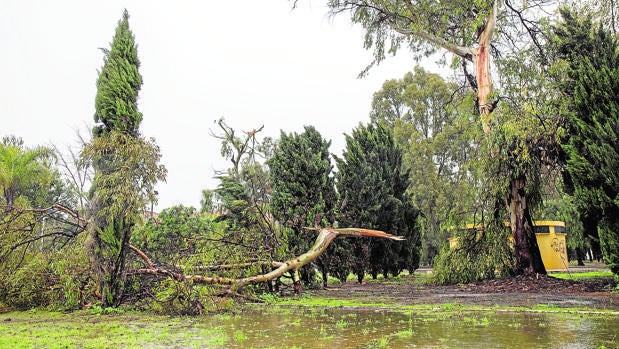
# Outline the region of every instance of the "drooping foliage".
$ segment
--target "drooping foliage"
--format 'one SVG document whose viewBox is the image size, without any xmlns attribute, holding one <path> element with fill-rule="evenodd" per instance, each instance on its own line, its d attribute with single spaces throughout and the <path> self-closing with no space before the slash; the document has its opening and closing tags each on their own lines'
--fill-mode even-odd
<svg viewBox="0 0 619 349">
<path fill-rule="evenodd" d="M 399 242 L 370 241 L 363 239 L 353 240 L 351 250 L 353 254 L 352 270 L 361 282 L 365 273 L 370 272 L 375 278 L 380 272 L 384 275 L 397 275 L 405 269 L 412 273 L 419 266 L 421 238 L 417 220 L 419 211 L 413 206 L 412 197 L 406 192 L 409 185 L 408 172 L 403 169 L 401 152 L 395 143 L 392 129 L 382 122 L 368 124 L 367 126 L 361 125 L 354 129 L 352 135 L 346 135 L 346 147 L 341 158 L 336 157 L 338 171 L 336 175 L 336 186 L 339 194 L 338 213 L 338 222 L 344 226 L 360 226 L 395 233 L 405 237 L 407 241 Z"/>
<path fill-rule="evenodd" d="M 270 172 L 270 180 L 273 191 L 271 202 L 271 212 L 276 220 L 288 229 L 287 237 L 288 251 L 291 256 L 302 254 L 309 249 L 314 242 L 316 232 L 304 229 L 304 227 L 323 227 L 332 226 L 335 221 L 335 214 L 334 210 L 336 202 L 335 189 L 332 174 L 332 166 L 329 151 L 330 142 L 325 140 L 313 126 L 306 126 L 303 133 L 286 134 L 282 132 L 272 156 L 267 162 Z M 326 277 L 330 264 L 331 259 L 337 258 L 333 253 L 339 245 L 335 242 L 329 251 L 318 258 L 317 263 L 323 274 L 323 282 L 326 286 Z M 313 274 L 311 266 L 305 266 L 301 274 L 302 280 L 307 284 L 311 284 Z"/>
<path fill-rule="evenodd" d="M 34 307 L 47 307 L 55 309 L 76 309 L 84 305 L 89 298 L 86 294 L 85 290 L 90 282 L 87 259 L 82 247 L 83 239 L 78 236 L 83 230 L 81 222 L 66 214 L 65 207 L 74 205 L 74 198 L 61 177 L 55 165 L 55 154 L 50 148 L 39 146 L 30 148 L 25 146 L 21 138 L 11 136 L 3 138 L 0 144 L 0 187 L 2 187 L 0 209 L 0 309 L 26 309 Z"/>
<path fill-rule="evenodd" d="M 415 58 L 422 58 L 437 52 L 453 54 L 452 67 L 462 66 L 462 80 L 467 82 L 475 94 L 477 111 L 487 147 L 483 155 L 498 166 L 509 164 L 509 159 L 516 159 L 520 156 L 517 147 L 511 146 L 519 141 L 511 137 L 504 137 L 501 128 L 501 117 L 495 111 L 502 101 L 496 88 L 499 84 L 491 77 L 494 70 L 502 73 L 503 67 L 497 58 L 517 56 L 521 49 L 541 51 L 543 45 L 541 16 L 545 14 L 548 1 L 540 0 L 518 3 L 498 1 L 463 1 L 451 2 L 415 1 L 366 1 L 360 0 L 346 1 L 334 0 L 327 2 L 332 14 L 349 13 L 352 22 L 361 24 L 365 31 L 365 48 L 374 50 L 374 60 L 370 65 L 383 60 L 387 54 L 394 54 L 407 47 Z M 545 273 L 530 222 L 530 208 L 526 205 L 528 192 L 522 189 L 531 184 L 522 174 L 514 171 L 503 171 L 494 166 L 480 166 L 486 169 L 485 178 L 504 177 L 495 183 L 502 186 L 501 198 L 493 194 L 494 206 L 503 206 L 509 215 L 513 239 L 515 240 L 516 272 L 520 274 Z M 504 216 L 491 213 L 496 207 L 486 212 L 488 217 L 503 220 Z M 512 144 L 498 144 L 501 140 Z"/>
<path fill-rule="evenodd" d="M 567 10 L 562 10 L 563 21 L 555 28 L 556 39 L 554 43 L 555 69 L 560 95 L 560 106 L 565 119 L 566 136 L 563 140 L 563 149 L 566 155 L 565 174 L 564 181 L 567 191 L 575 197 L 576 204 L 583 210 L 585 227 L 588 234 L 595 235 L 594 229 L 596 225 L 603 254 L 606 262 L 615 274 L 619 274 L 619 171 L 619 99 L 619 48 L 616 38 L 607 30 L 596 24 L 589 18 L 580 18 L 575 14 Z"/>
<path fill-rule="evenodd" d="M 565 5 L 572 9 L 575 9 L 585 15 L 590 16 L 598 22 L 600 26 L 616 35 L 619 30 L 619 4 L 614 0 L 600 0 L 596 1 L 582 0 L 570 0 L 565 2 Z"/>
<path fill-rule="evenodd" d="M 90 238 L 88 242 L 93 269 L 96 276 L 104 307 L 118 306 L 122 300 L 125 276 L 125 262 L 132 231 L 138 222 L 142 221 L 141 214 L 154 199 L 154 186 L 157 181 L 165 179 L 166 169 L 159 163 L 161 156 L 158 146 L 152 140 L 136 139 L 115 131 L 103 137 L 96 138 L 82 151 L 82 158 L 95 168 L 95 172 L 89 206 L 90 219 L 89 230 Z"/>
</svg>

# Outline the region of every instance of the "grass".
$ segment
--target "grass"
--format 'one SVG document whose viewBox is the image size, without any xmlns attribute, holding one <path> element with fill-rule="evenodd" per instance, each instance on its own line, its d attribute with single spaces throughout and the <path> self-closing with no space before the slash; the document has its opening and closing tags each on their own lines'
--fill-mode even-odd
<svg viewBox="0 0 619 349">
<path fill-rule="evenodd" d="M 467 331 L 487 328 L 489 332 L 506 314 L 499 314 L 504 310 L 518 314 L 532 310 L 501 307 L 464 306 L 458 303 L 449 303 L 441 305 L 412 305 L 408 306 L 371 303 L 365 303 L 360 300 L 340 301 L 335 306 L 333 300 L 314 297 L 297 299 L 296 303 L 283 300 L 273 304 L 261 305 L 249 305 L 239 312 L 195 317 L 172 317 L 130 312 L 106 314 L 95 314 L 91 311 L 80 311 L 68 314 L 39 311 L 0 314 L 0 348 L 110 348 L 114 347 L 133 348 L 159 348 L 172 347 L 195 348 L 203 347 L 220 348 L 233 346 L 248 347 L 264 347 L 264 343 L 278 347 L 279 339 L 289 337 L 298 338 L 296 342 L 287 342 L 285 347 L 303 346 L 305 342 L 330 347 L 343 337 L 353 337 L 366 347 L 385 348 L 430 335 L 434 327 L 463 328 Z M 557 314 L 558 308 L 546 306 L 535 311 L 552 314 L 552 319 L 602 319 L 616 319 L 619 314 Z M 553 321 L 539 321 L 538 327 L 544 328 L 551 325 Z M 434 340 L 447 335 L 444 331 L 432 334 Z M 522 326 L 517 319 L 511 328 L 518 328 Z"/>
<path fill-rule="evenodd" d="M 173 329 L 184 327 L 183 318 L 175 318 L 138 313 L 112 314 L 94 314 L 89 311 L 81 311 L 68 314 L 43 311 L 30 311 L 26 312 L 14 312 L 2 314 L 2 322 L 0 322 L 0 348 L 103 348 L 122 347 L 135 348 L 147 346 L 173 347 L 178 340 L 178 336 Z M 183 347 L 202 347 L 207 343 L 214 345 L 222 345 L 227 340 L 221 332 L 216 329 L 202 329 L 199 341 L 194 341 L 188 338 Z M 242 335 L 238 335 L 236 341 L 242 341 Z"/>
<path fill-rule="evenodd" d="M 248 347 L 258 336 L 267 336 L 268 326 L 260 329 L 253 327 L 234 327 L 225 331 L 220 324 L 227 323 L 243 324 L 246 314 L 259 314 L 260 324 L 270 318 L 284 318 L 280 334 L 297 334 L 310 328 L 307 318 L 318 319 L 319 326 L 314 325 L 315 332 L 309 341 L 319 340 L 327 346 L 338 336 L 353 332 L 360 338 L 369 338 L 365 345 L 376 348 L 389 347 L 399 340 L 403 341 L 419 337 L 418 326 L 447 322 L 454 326 L 465 325 L 470 329 L 493 328 L 498 314 L 503 312 L 552 314 L 553 318 L 583 319 L 619 317 L 619 312 L 585 308 L 562 308 L 552 305 L 538 305 L 525 308 L 504 306 L 471 306 L 455 303 L 420 305 L 405 305 L 364 297 L 340 299 L 318 297 L 307 291 L 301 298 L 286 298 L 266 295 L 262 297 L 268 303 L 247 305 L 233 312 L 201 317 L 172 317 L 125 311 L 80 311 L 68 314 L 33 310 L 28 312 L 0 313 L 0 348 L 109 348 L 113 347 L 134 348 L 148 347 L 152 348 L 171 347 L 195 348 L 202 347 L 228 347 L 231 343 Z M 396 329 L 386 334 L 380 331 L 381 326 L 391 326 L 391 315 L 382 319 L 379 327 L 372 322 L 357 328 L 367 313 L 384 312 L 390 314 L 405 314 L 405 317 L 393 317 L 398 321 Z M 588 272 L 584 273 L 557 273 L 552 275 L 556 277 L 585 279 L 589 278 L 612 277 L 610 272 Z M 428 275 L 416 275 L 412 278 L 404 278 L 405 282 L 427 282 Z M 552 322 L 540 322 L 537 326 L 543 328 L 550 326 Z M 518 328 L 525 326 L 516 320 L 510 327 Z M 211 325 L 199 324 L 208 320 Z M 294 342 L 287 347 L 295 347 Z"/>
<path fill-rule="evenodd" d="M 570 272 L 572 273 L 565 272 L 561 272 L 551 273 L 550 275 L 556 278 L 564 279 L 569 280 L 587 280 L 599 278 L 611 278 L 615 275 L 609 271 L 590 271 L 588 272 Z"/>
</svg>

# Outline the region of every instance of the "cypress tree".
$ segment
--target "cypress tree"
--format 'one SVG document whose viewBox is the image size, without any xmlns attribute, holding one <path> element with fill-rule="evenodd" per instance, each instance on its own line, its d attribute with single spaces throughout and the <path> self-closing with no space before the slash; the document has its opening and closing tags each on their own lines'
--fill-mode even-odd
<svg viewBox="0 0 619 349">
<path fill-rule="evenodd" d="M 139 135 L 139 126 L 143 116 L 138 110 L 137 101 L 138 93 L 142 84 L 135 40 L 128 23 L 129 15 L 125 9 L 122 18 L 119 22 L 110 49 L 104 49 L 104 62 L 97 81 L 97 93 L 95 101 L 95 124 L 92 143 L 87 145 L 81 156 L 93 165 L 95 173 L 91 190 L 89 245 L 91 259 L 103 307 L 115 307 L 121 304 L 125 280 L 125 261 L 132 230 L 138 220 L 147 200 L 151 202 L 155 200 L 153 187 L 156 182 L 165 178 L 165 168 L 157 164 L 160 158 L 159 148 L 153 142 L 141 139 Z"/>
<path fill-rule="evenodd" d="M 607 264 L 615 274 L 619 274 L 619 101 L 619 47 L 612 34 L 600 25 L 596 27 L 590 18 L 579 19 L 567 10 L 562 10 L 563 23 L 555 29 L 556 39 L 554 49 L 557 58 L 556 63 L 564 74 L 559 79 L 559 89 L 562 93 L 563 113 L 565 117 L 566 136 L 563 141 L 563 149 L 566 155 L 565 180 L 566 190 L 575 196 L 577 204 L 583 213 L 585 227 L 594 231 L 596 223 L 603 255 Z"/>
<path fill-rule="evenodd" d="M 273 192 L 271 200 L 272 215 L 284 226 L 289 228 L 288 237 L 289 252 L 293 255 L 299 255 L 307 251 L 315 241 L 315 231 L 308 231 L 303 227 L 325 227 L 334 224 L 334 208 L 336 201 L 335 189 L 331 174 L 332 168 L 329 152 L 330 142 L 323 139 L 320 133 L 312 126 L 305 126 L 303 134 L 286 134 L 282 132 L 278 143 L 274 150 L 273 156 L 267 161 L 270 171 L 270 179 Z M 326 276 L 329 265 L 330 251 L 337 247 L 330 247 L 329 251 L 318 258 L 317 263 L 323 274 L 323 285 L 326 285 Z M 302 281 L 307 284 L 311 284 L 313 273 L 311 267 L 306 266 L 301 272 Z"/>
<path fill-rule="evenodd" d="M 397 242 L 360 239 L 353 241 L 353 271 L 361 282 L 367 270 L 375 277 L 381 272 L 385 277 L 389 274 L 396 275 L 406 268 L 412 273 L 418 266 L 419 262 L 421 238 L 417 222 L 418 210 L 413 207 L 411 198 L 406 192 L 409 185 L 408 172 L 402 169 L 402 155 L 395 143 L 392 129 L 383 123 L 365 125 L 361 125 L 353 131 L 352 136 L 346 136 L 346 147 L 342 158 L 336 158 L 338 169 L 336 176 L 336 185 L 340 199 L 338 210 L 340 224 L 380 230 L 405 236 L 406 242 Z"/>
<path fill-rule="evenodd" d="M 137 47 L 134 36 L 129 27 L 129 14 L 125 8 L 122 19 L 118 23 L 114 37 L 109 49 L 101 49 L 104 53 L 104 62 L 97 81 L 97 92 L 95 100 L 95 111 L 94 119 L 97 124 L 93 131 L 96 138 L 108 134 L 113 130 L 129 135 L 135 138 L 137 137 L 142 116 L 138 109 L 137 102 L 138 94 L 142 85 L 142 77 L 139 71 L 140 62 L 137 53 Z"/>
</svg>

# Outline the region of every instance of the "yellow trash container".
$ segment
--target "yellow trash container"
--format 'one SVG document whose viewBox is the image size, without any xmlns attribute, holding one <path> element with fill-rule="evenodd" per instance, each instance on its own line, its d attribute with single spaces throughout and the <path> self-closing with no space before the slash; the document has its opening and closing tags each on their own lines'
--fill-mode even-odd
<svg viewBox="0 0 619 349">
<path fill-rule="evenodd" d="M 543 263 L 547 271 L 566 271 L 568 267 L 568 262 L 566 244 L 566 234 L 565 223 L 561 221 L 533 221 L 534 228 Z"/>
<path fill-rule="evenodd" d="M 533 223 L 537 241 L 544 266 L 547 271 L 567 271 L 568 267 L 567 251 L 566 246 L 566 234 L 565 223 L 561 221 L 534 221 Z M 455 248 L 459 246 L 459 239 L 456 237 L 450 237 L 449 242 L 450 248 Z M 474 229 L 473 224 L 469 224 L 465 227 L 468 230 Z M 509 227 L 509 223 L 505 223 L 506 227 Z M 475 229 L 479 230 L 482 229 L 478 227 Z"/>
</svg>

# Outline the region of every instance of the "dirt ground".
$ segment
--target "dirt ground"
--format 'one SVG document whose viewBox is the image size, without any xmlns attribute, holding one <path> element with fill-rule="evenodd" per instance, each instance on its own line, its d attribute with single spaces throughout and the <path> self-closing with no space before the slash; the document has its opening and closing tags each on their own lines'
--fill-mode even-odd
<svg viewBox="0 0 619 349">
<path fill-rule="evenodd" d="M 545 305 L 565 308 L 569 307 L 619 310 L 619 292 L 614 291 L 616 284 L 612 277 L 591 280 L 575 281 L 561 279 L 546 275 L 520 276 L 508 278 L 491 280 L 469 284 L 446 286 L 434 286 L 422 281 L 429 278 L 414 276 L 403 276 L 396 281 L 388 279 L 368 280 L 362 284 L 352 281 L 322 290 L 314 291 L 315 295 L 324 297 L 344 299 L 348 298 L 363 299 L 364 301 L 406 305 L 455 303 L 465 305 L 498 306 L 516 306 L 529 307 L 537 305 Z"/>
</svg>

